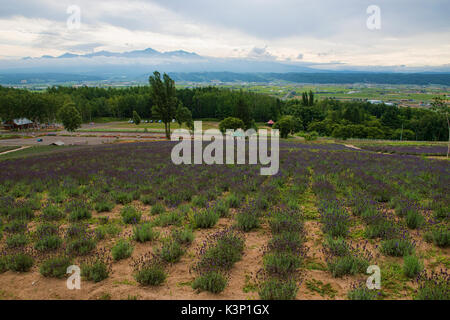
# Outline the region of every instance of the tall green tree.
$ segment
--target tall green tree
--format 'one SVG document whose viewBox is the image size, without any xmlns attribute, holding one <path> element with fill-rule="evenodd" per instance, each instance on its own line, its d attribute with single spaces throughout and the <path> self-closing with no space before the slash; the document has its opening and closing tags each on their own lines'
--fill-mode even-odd
<svg viewBox="0 0 450 320">
<path fill-rule="evenodd" d="M 141 118 L 137 112 L 135 111 L 133 111 L 133 120 L 134 124 L 139 125 L 141 122 Z"/>
<path fill-rule="evenodd" d="M 309 104 L 307 105 L 312 106 L 314 105 L 314 94 L 311 89 L 309 92 L 309 98 L 308 100 Z"/>
<path fill-rule="evenodd" d="M 302 95 L 302 103 L 304 106 L 308 106 L 309 105 L 308 96 L 306 92 L 303 92 Z"/>
<path fill-rule="evenodd" d="M 238 98 L 236 106 L 235 117 L 242 120 L 244 123 L 245 127 L 244 129 L 246 130 L 252 127 L 252 123 L 253 121 L 248 103 L 247 102 L 241 94 Z"/>
<path fill-rule="evenodd" d="M 228 129 L 232 130 L 243 129 L 245 126 L 244 122 L 240 119 L 232 117 L 228 117 L 220 122 L 219 124 L 219 128 L 222 133 L 225 133 Z"/>
<path fill-rule="evenodd" d="M 58 112 L 58 117 L 61 121 L 64 127 L 67 131 L 72 132 L 81 127 L 82 120 L 80 112 L 77 109 L 74 103 L 70 102 L 67 102 Z"/>
<path fill-rule="evenodd" d="M 280 132 L 281 139 L 282 138 L 286 139 L 290 133 L 294 133 L 295 129 L 296 126 L 295 121 L 293 116 L 284 116 L 279 120 L 277 121 L 273 127 L 274 129 L 278 129 Z"/>
<path fill-rule="evenodd" d="M 433 110 L 446 118 L 448 130 L 449 132 L 449 141 L 447 154 L 447 158 L 449 158 L 450 150 L 450 120 L 449 118 L 450 108 L 445 99 L 440 96 L 433 98 L 432 108 Z"/>
<path fill-rule="evenodd" d="M 162 80 L 159 72 L 155 71 L 153 75 L 149 77 L 150 87 L 150 94 L 152 102 L 153 102 L 152 113 L 160 117 L 165 126 L 165 130 L 166 138 L 170 140 L 170 127 L 171 121 L 175 118 L 176 114 L 176 109 L 178 105 L 178 100 L 176 96 L 176 92 L 175 83 L 168 75 L 164 73 Z"/>
<path fill-rule="evenodd" d="M 193 124 L 192 114 L 190 110 L 182 105 L 180 102 L 176 111 L 176 115 L 175 118 L 180 128 L 184 122 L 186 125 L 190 128 L 192 128 Z"/>
</svg>

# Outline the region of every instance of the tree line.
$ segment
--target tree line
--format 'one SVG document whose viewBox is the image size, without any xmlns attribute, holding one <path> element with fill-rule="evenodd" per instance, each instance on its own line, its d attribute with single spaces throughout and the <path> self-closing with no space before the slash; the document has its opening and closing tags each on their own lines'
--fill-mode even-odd
<svg viewBox="0 0 450 320">
<path fill-rule="evenodd" d="M 446 116 L 441 112 L 435 112 L 429 109 L 390 106 L 383 104 L 373 104 L 365 102 L 345 102 L 329 99 L 315 101 L 313 105 L 304 97 L 303 101 L 297 100 L 290 100 L 285 103 L 282 114 L 286 116 L 291 116 L 294 127 L 293 131 L 317 132 L 320 136 L 329 136 L 342 139 L 353 138 L 434 141 L 447 141 L 449 137 Z"/>
<path fill-rule="evenodd" d="M 150 86 L 142 86 L 119 89 L 115 88 L 81 87 L 66 87 L 62 86 L 49 88 L 43 92 L 34 92 L 24 89 L 5 88 L 0 86 L 0 118 L 7 120 L 24 117 L 42 122 L 51 122 L 57 119 L 57 112 L 64 104 L 70 102 L 74 103 L 81 115 L 83 122 L 89 122 L 98 117 L 132 118 L 135 110 L 142 119 L 158 119 L 158 115 L 152 113 L 152 108 L 155 103 L 155 97 L 152 97 Z M 277 120 L 283 102 L 276 98 L 266 95 L 213 87 L 203 87 L 205 88 L 177 89 L 175 93 L 177 99 L 192 112 L 193 118 L 198 119 L 206 118 L 223 119 L 230 116 L 236 116 L 239 112 L 240 104 L 245 104 L 248 108 L 252 118 L 256 121 L 267 121 L 271 119 Z"/>
<path fill-rule="evenodd" d="M 188 123 L 195 119 L 207 119 L 212 118 L 221 120 L 232 117 L 240 119 L 246 128 L 254 127 L 256 122 L 265 122 L 272 120 L 279 122 L 278 126 L 290 133 L 303 132 L 316 132 L 320 135 L 346 139 L 351 138 L 439 141 L 449 140 L 447 121 L 445 114 L 426 109 L 401 108 L 382 104 L 376 105 L 364 102 L 343 102 L 332 99 L 315 100 L 313 92 L 303 93 L 302 98 L 284 101 L 268 95 L 215 87 L 205 87 L 176 89 L 174 81 L 164 73 L 162 81 L 160 73 L 156 72 L 150 77 L 149 86 L 142 86 L 125 88 L 69 87 L 62 86 L 49 88 L 43 92 L 33 92 L 28 90 L 0 87 L 0 119 L 7 120 L 25 117 L 42 123 L 60 120 L 63 107 L 68 104 L 77 109 L 82 122 L 89 122 L 99 117 L 164 120 L 168 125 L 169 133 L 171 119 Z"/>
</svg>

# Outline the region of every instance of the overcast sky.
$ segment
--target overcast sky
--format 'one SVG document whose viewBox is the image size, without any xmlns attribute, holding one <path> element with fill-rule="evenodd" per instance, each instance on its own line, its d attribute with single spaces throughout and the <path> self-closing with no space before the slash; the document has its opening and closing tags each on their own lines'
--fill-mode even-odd
<svg viewBox="0 0 450 320">
<path fill-rule="evenodd" d="M 0 58 L 6 59 L 26 56 L 59 55 L 66 52 L 87 53 L 105 50 L 122 52 L 150 47 L 160 51 L 185 50 L 206 56 L 223 57 L 245 57 L 264 60 L 285 60 L 324 63 L 342 63 L 354 65 L 405 65 L 409 66 L 446 65 L 450 64 L 450 0 L 222 0 L 135 0 L 127 1 L 105 0 L 0 0 Z M 379 6 L 381 15 L 381 30 L 370 30 L 367 26 L 368 15 L 367 8 L 371 5 Z M 71 5 L 77 5 L 81 11 L 80 29 L 68 29 L 67 22 L 68 17 L 67 8 Z"/>
</svg>

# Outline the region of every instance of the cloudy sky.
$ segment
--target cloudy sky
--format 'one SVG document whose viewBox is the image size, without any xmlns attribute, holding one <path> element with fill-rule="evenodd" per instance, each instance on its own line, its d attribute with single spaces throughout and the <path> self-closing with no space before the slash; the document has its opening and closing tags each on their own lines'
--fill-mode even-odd
<svg viewBox="0 0 450 320">
<path fill-rule="evenodd" d="M 446 0 L 233 0 L 131 0 L 127 1 L 105 0 L 0 0 L 0 60 L 26 56 L 59 55 L 66 52 L 79 53 L 89 53 L 104 50 L 121 52 L 151 47 L 160 51 L 183 50 L 213 57 L 242 57 L 259 60 L 296 61 L 322 63 L 341 63 L 353 65 L 382 65 L 431 66 L 448 65 L 450 61 L 450 1 Z M 381 28 L 372 30 L 367 27 L 367 21 L 373 14 L 366 11 L 371 4 L 380 7 Z M 80 9 L 80 29 L 68 28 L 75 25 L 68 8 L 75 5 Z"/>
</svg>

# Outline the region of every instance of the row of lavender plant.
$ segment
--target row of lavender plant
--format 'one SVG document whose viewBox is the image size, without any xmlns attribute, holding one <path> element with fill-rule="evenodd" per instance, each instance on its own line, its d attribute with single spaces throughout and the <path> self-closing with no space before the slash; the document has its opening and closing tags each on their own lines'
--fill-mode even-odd
<svg viewBox="0 0 450 320">
<path fill-rule="evenodd" d="M 268 211 L 268 221 L 272 236 L 263 253 L 263 268 L 258 272 L 257 277 L 260 298 L 264 300 L 290 300 L 295 299 L 297 294 L 300 280 L 300 276 L 299 269 L 305 259 L 307 250 L 304 245 L 306 237 L 301 209 L 299 204 L 299 200 L 306 187 L 301 185 L 306 184 L 307 178 L 303 178 L 307 175 L 307 170 L 296 170 L 295 166 L 289 166 L 279 175 L 271 180 L 270 185 L 276 192 L 271 192 L 272 198 L 271 205 Z"/>
<path fill-rule="evenodd" d="M 342 277 L 346 275 L 364 274 L 373 259 L 372 253 L 367 249 L 367 242 L 361 244 L 357 243 L 355 244 L 348 240 L 349 231 L 351 224 L 351 218 L 346 208 L 345 203 L 337 198 L 337 193 L 334 184 L 330 182 L 331 179 L 329 175 L 323 175 L 319 172 L 313 181 L 312 188 L 317 197 L 322 229 L 326 237 L 323 250 L 328 269 L 334 277 Z"/>
</svg>

